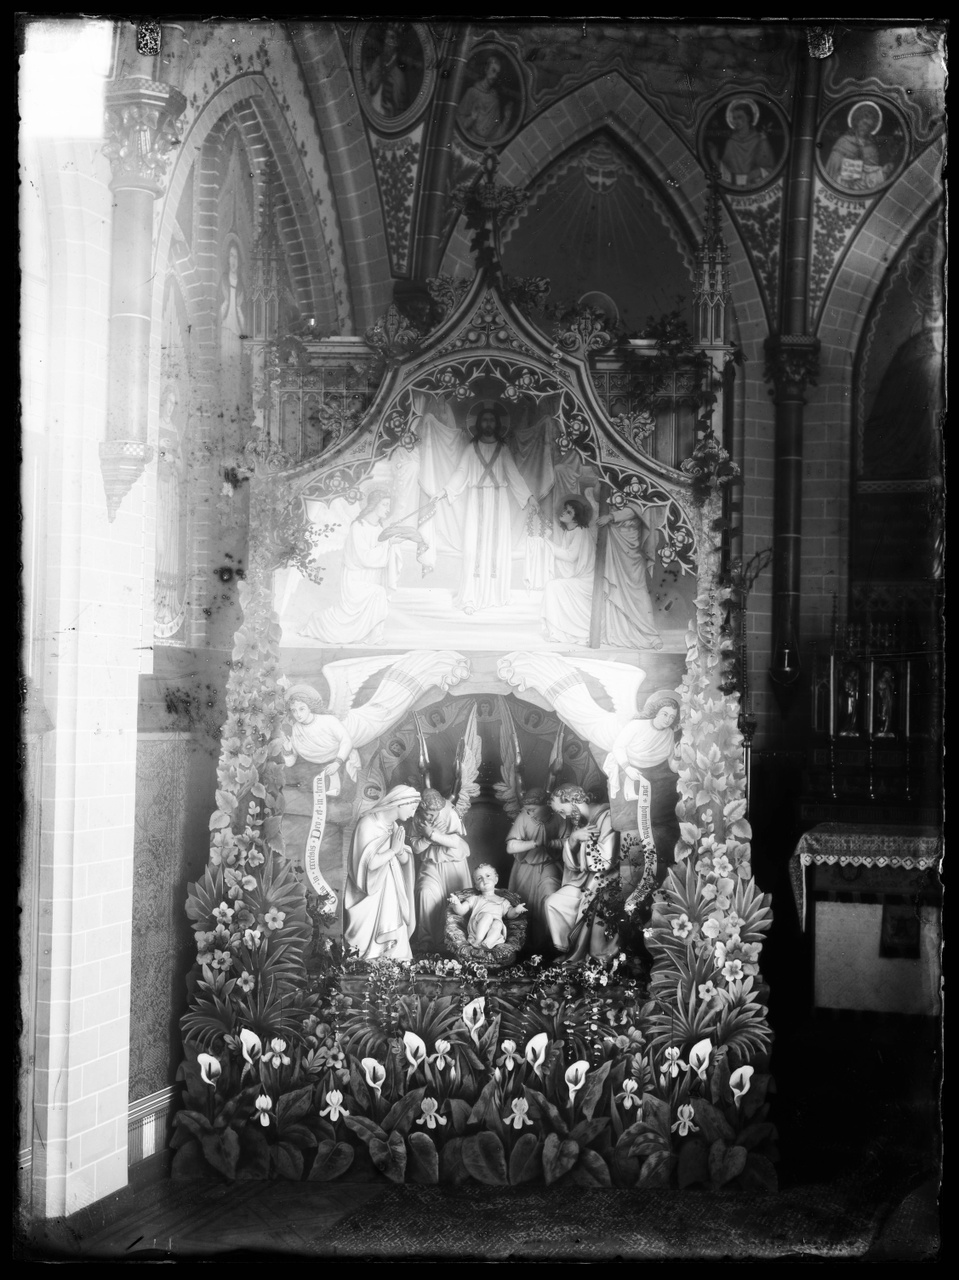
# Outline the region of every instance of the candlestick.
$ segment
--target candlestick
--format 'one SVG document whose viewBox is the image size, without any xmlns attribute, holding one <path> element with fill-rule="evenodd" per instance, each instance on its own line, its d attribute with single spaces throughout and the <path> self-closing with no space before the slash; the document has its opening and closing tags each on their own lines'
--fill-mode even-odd
<svg viewBox="0 0 959 1280">
<path fill-rule="evenodd" d="M 832 651 L 830 655 L 829 678 L 829 732 L 831 738 L 835 733 L 835 708 L 836 700 L 835 677 L 835 655 Z"/>
</svg>

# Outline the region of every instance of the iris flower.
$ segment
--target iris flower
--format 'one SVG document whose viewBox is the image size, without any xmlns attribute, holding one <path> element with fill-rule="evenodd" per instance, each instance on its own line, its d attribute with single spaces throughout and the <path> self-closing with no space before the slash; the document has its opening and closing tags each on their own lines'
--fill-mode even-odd
<svg viewBox="0 0 959 1280">
<path fill-rule="evenodd" d="M 268 1114 L 272 1108 L 272 1099 L 267 1095 L 261 1093 L 255 1101 L 255 1107 L 259 1113 L 259 1121 L 263 1127 L 268 1127 L 270 1120 L 270 1115 Z"/>
<path fill-rule="evenodd" d="M 693 1123 L 694 1115 L 694 1108 L 689 1104 L 684 1104 L 679 1107 L 677 1113 L 677 1121 L 672 1124 L 671 1131 L 675 1132 L 678 1129 L 680 1137 L 686 1136 L 689 1132 L 699 1132 L 698 1127 Z"/>
<path fill-rule="evenodd" d="M 287 1046 L 285 1040 L 279 1038 L 275 1038 L 270 1041 L 269 1048 L 264 1055 L 264 1059 L 268 1065 L 278 1069 L 281 1065 L 290 1065 L 290 1058 L 285 1052 Z"/>
<path fill-rule="evenodd" d="M 451 1043 L 443 1039 L 437 1039 L 434 1046 L 435 1052 L 427 1059 L 431 1063 L 435 1063 L 436 1068 L 441 1071 L 449 1062 L 452 1066 L 453 1059 L 450 1053 Z"/>
<path fill-rule="evenodd" d="M 616 1096 L 616 1100 L 622 1102 L 624 1109 L 628 1111 L 633 1106 L 641 1106 L 643 1095 L 639 1091 L 637 1082 L 634 1079 L 626 1078 L 623 1083 L 623 1091 Z"/>
<path fill-rule="evenodd" d="M 528 1116 L 529 1104 L 525 1098 L 518 1098 L 511 1101 L 511 1113 L 502 1117 L 508 1127 L 511 1126 L 518 1130 L 522 1129 L 524 1125 L 532 1126 L 533 1122 Z"/>
<path fill-rule="evenodd" d="M 686 1070 L 688 1065 L 680 1060 L 680 1049 L 673 1047 L 669 1047 L 664 1050 L 663 1074 L 668 1075 L 675 1079 L 678 1075 L 680 1069 Z"/>
<path fill-rule="evenodd" d="M 421 1108 L 422 1114 L 416 1121 L 417 1124 L 425 1124 L 427 1128 L 431 1129 L 435 1128 L 437 1124 L 446 1125 L 447 1122 L 444 1116 L 438 1114 L 438 1104 L 437 1100 L 430 1098 L 424 1098 L 421 1102 Z"/>
<path fill-rule="evenodd" d="M 516 1052 L 516 1043 L 510 1039 L 502 1041 L 501 1048 L 504 1054 L 498 1061 L 499 1065 L 505 1066 L 506 1071 L 511 1071 L 516 1064 L 520 1061 L 520 1057 Z"/>
<path fill-rule="evenodd" d="M 328 1105 L 319 1113 L 321 1117 L 329 1116 L 330 1120 L 335 1123 L 341 1115 L 347 1115 L 351 1114 L 342 1106 L 343 1100 L 343 1094 L 338 1090 L 331 1090 L 325 1095 L 325 1100 Z"/>
</svg>

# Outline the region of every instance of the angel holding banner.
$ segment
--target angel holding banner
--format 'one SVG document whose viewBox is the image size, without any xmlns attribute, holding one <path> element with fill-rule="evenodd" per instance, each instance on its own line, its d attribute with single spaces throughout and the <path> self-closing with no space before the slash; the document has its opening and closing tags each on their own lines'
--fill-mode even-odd
<svg viewBox="0 0 959 1280">
<path fill-rule="evenodd" d="M 312 890 L 322 899 L 334 903 L 343 883 L 343 847 L 347 825 L 355 818 L 353 794 L 361 763 L 360 750 L 391 728 L 422 694 L 435 687 L 447 689 L 469 675 L 467 660 L 453 650 L 349 659 L 328 664 L 321 671 L 331 693 L 329 706 L 314 686 L 302 682 L 287 687 L 285 697 L 291 729 L 280 734 L 281 755 L 287 770 L 284 791 L 283 835 L 288 856 L 302 861 Z M 359 698 L 361 689 L 379 676 L 378 684 L 364 701 Z"/>
<path fill-rule="evenodd" d="M 448 798 L 430 786 L 428 759 L 421 734 L 421 758 L 426 786 L 412 824 L 410 844 L 418 863 L 415 891 L 416 915 L 415 949 L 433 952 L 443 952 L 447 907 L 451 895 L 471 888 L 470 852 L 463 819 L 479 789 L 476 780 L 481 760 L 481 743 L 477 729 L 477 711 L 474 705 L 468 718 L 463 736 L 456 753 L 453 788 Z"/>
</svg>

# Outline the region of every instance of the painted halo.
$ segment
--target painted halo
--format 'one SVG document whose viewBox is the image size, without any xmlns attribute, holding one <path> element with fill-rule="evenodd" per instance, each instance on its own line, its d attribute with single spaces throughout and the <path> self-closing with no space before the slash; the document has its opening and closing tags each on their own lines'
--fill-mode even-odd
<svg viewBox="0 0 959 1280">
<path fill-rule="evenodd" d="M 404 132 L 419 118 L 432 95 L 436 78 L 436 55 L 426 23 L 382 20 L 358 23 L 353 34 L 351 50 L 351 66 L 358 99 L 364 114 L 377 131 L 390 134 Z M 383 52 L 388 35 L 395 51 L 393 80 L 384 85 Z"/>
<path fill-rule="evenodd" d="M 699 131 L 698 152 L 706 172 L 716 172 L 720 186 L 727 191 L 749 194 L 766 188 L 778 178 L 785 163 L 789 142 L 788 122 L 781 108 L 774 102 L 757 93 L 739 93 L 721 97 L 705 114 Z M 743 163 L 742 150 L 738 154 L 728 146 L 737 135 L 732 115 L 738 110 L 745 112 L 749 120 L 756 148 L 764 154 L 761 162 L 745 171 L 736 167 L 736 162 Z"/>
<path fill-rule="evenodd" d="M 909 127 L 899 107 L 881 98 L 854 97 L 836 102 L 823 118 L 817 134 L 816 161 L 820 177 L 836 192 L 845 197 L 870 197 L 886 189 L 898 178 L 909 159 Z M 863 112 L 872 120 L 865 138 L 871 150 L 871 155 L 861 150 L 858 156 L 855 150 L 855 121 Z"/>
<path fill-rule="evenodd" d="M 731 100 L 727 105 L 725 115 L 726 122 L 731 129 L 735 127 L 733 123 L 732 116 L 733 111 L 738 107 L 746 107 L 750 111 L 752 127 L 756 127 L 759 122 L 760 114 L 759 109 L 754 99 L 750 97 L 738 97 Z"/>
</svg>

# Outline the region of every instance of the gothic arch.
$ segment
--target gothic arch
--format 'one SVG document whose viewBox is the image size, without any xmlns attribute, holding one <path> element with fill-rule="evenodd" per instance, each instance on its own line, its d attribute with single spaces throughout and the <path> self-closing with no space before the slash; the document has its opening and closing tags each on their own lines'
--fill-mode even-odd
<svg viewBox="0 0 959 1280">
<path fill-rule="evenodd" d="M 369 142 L 349 70 L 332 23 L 302 23 L 296 34 L 296 52 L 322 136 L 329 141 L 326 150 L 334 196 L 340 219 L 356 330 L 361 333 L 381 315 L 392 301 L 393 279 L 378 186 Z M 329 52 L 332 46 L 340 54 L 334 62 Z"/>
</svg>

